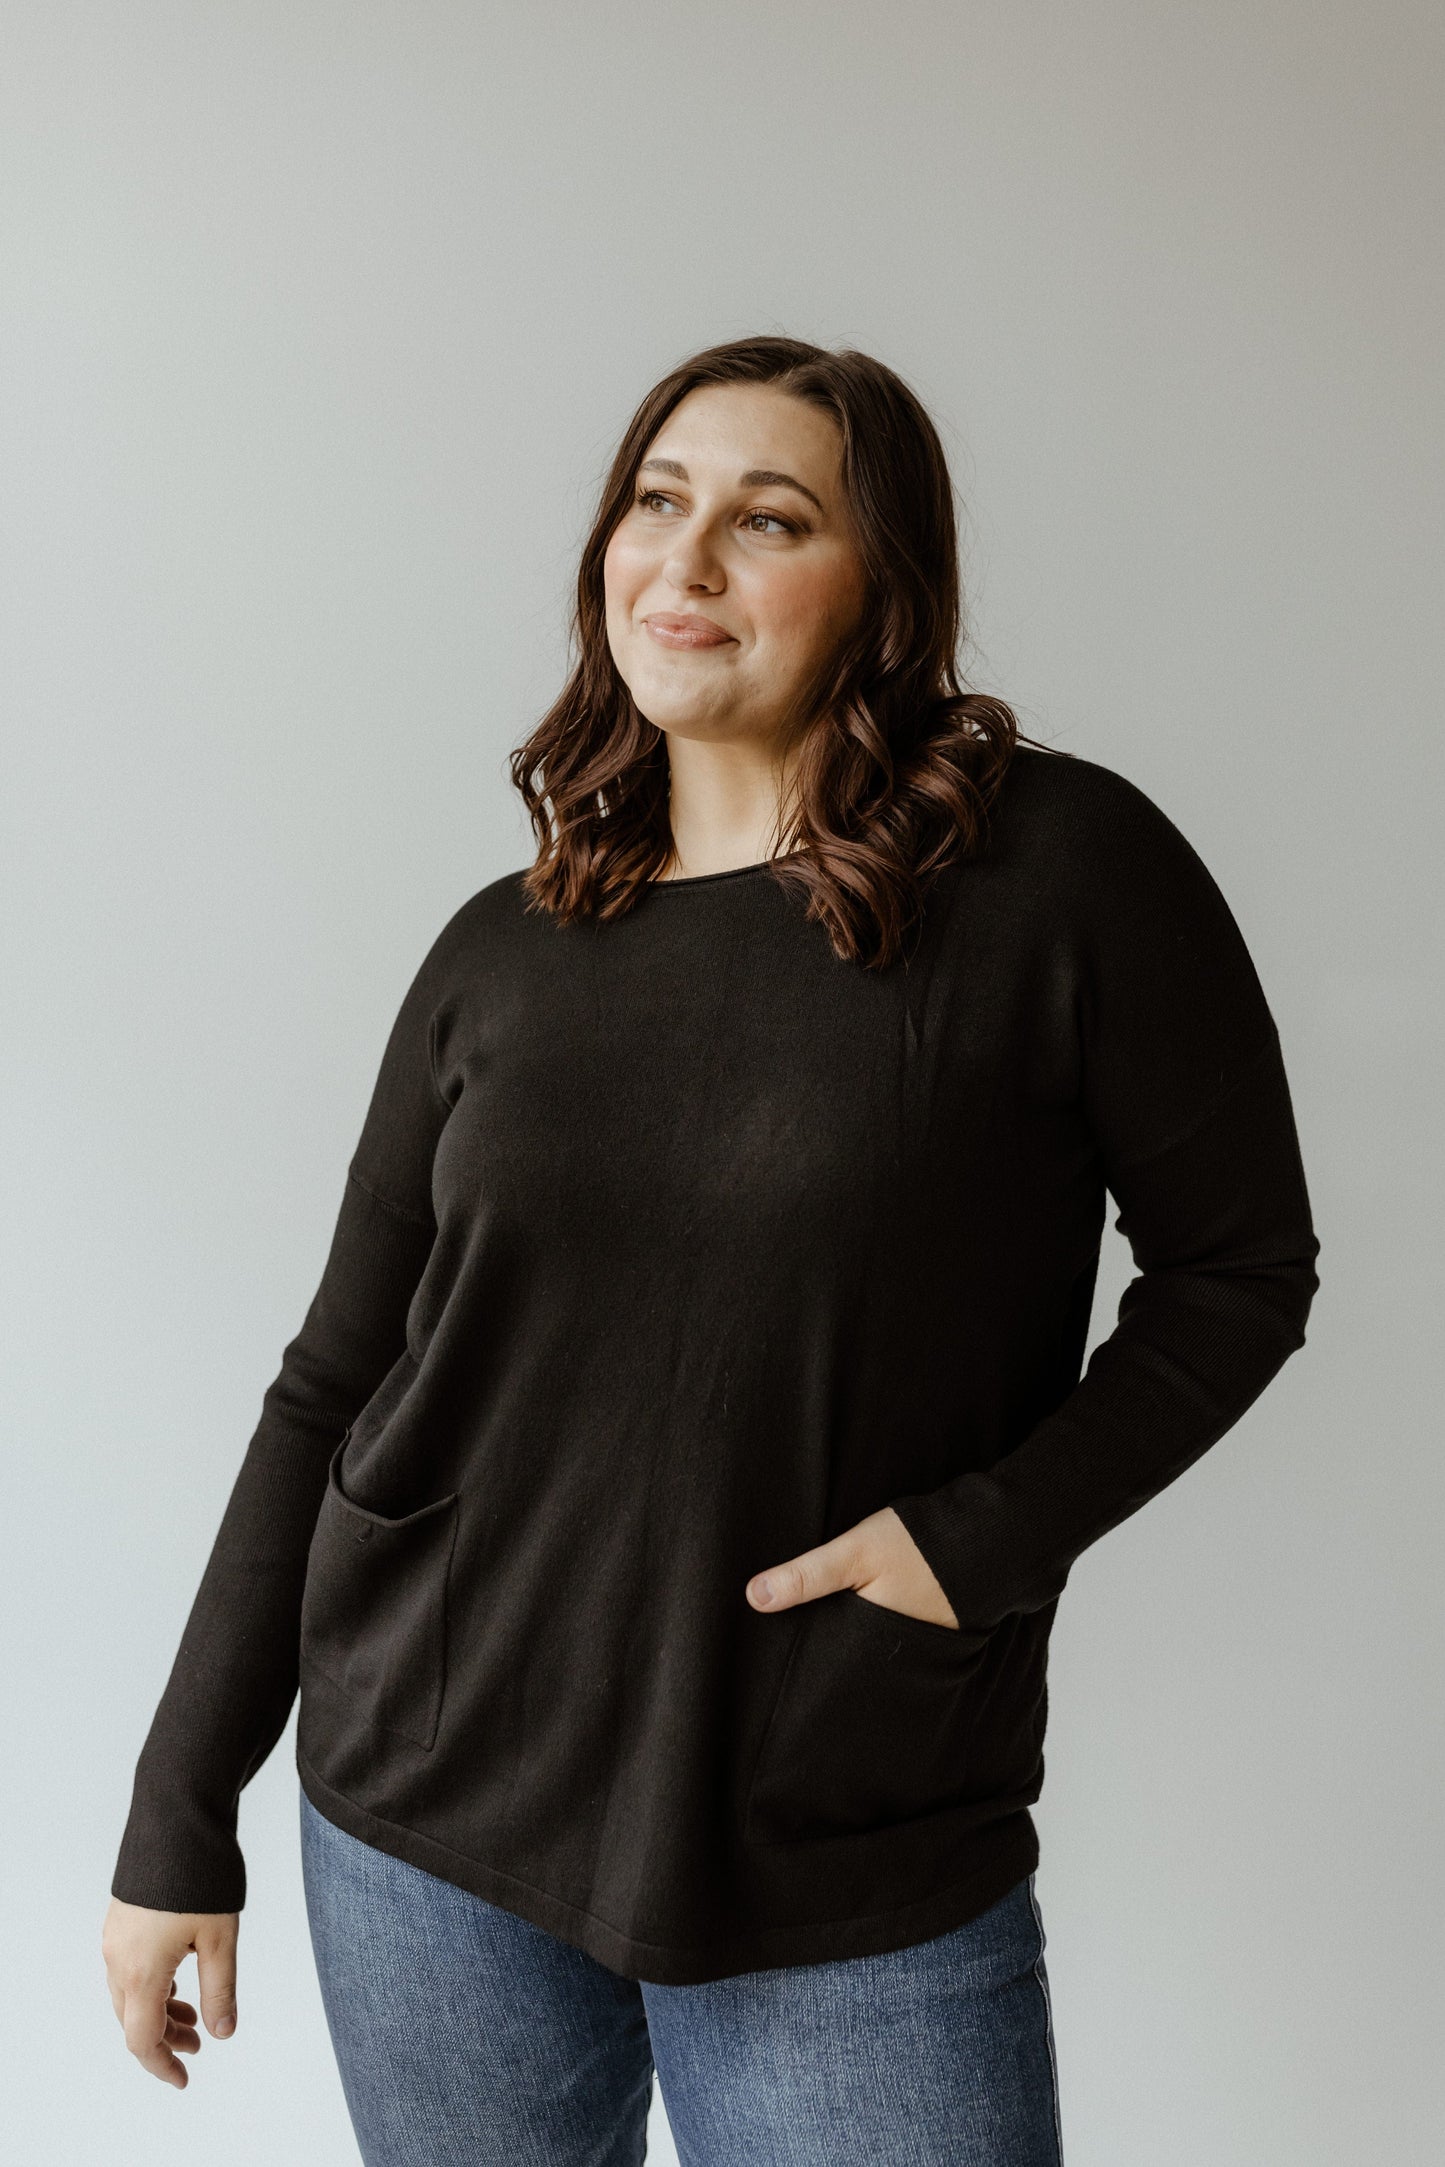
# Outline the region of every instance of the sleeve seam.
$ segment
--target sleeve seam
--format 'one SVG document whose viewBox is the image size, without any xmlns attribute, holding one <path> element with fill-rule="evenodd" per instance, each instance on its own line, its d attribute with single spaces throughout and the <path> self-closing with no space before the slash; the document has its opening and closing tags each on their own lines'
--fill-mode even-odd
<svg viewBox="0 0 1445 2167">
<path fill-rule="evenodd" d="M 443 1094 L 437 1080 L 435 1066 L 435 1050 L 437 1013 L 434 1008 L 428 1020 L 427 1035 L 427 1075 L 435 1103 L 445 1116 L 449 1118 L 454 1109 Z"/>
<path fill-rule="evenodd" d="M 369 1184 L 351 1166 L 348 1170 L 348 1179 L 379 1206 L 393 1216 L 411 1225 L 430 1231 L 434 1224 L 432 1218 L 424 1218 L 389 1199 Z"/>
<path fill-rule="evenodd" d="M 1127 1159 L 1110 1161 L 1110 1174 L 1127 1174 L 1154 1161 L 1198 1133 L 1253 1075 L 1267 1055 L 1279 1052 L 1278 1030 L 1272 1023 L 1269 1035 L 1247 1059 L 1241 1069 L 1198 1116 L 1184 1127 L 1147 1151 Z"/>
</svg>

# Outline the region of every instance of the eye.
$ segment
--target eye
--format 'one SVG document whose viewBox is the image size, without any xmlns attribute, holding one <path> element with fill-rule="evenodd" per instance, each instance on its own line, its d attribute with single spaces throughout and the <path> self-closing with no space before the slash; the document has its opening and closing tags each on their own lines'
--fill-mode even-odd
<svg viewBox="0 0 1445 2167">
<path fill-rule="evenodd" d="M 752 523 L 760 520 L 772 522 L 773 527 L 786 534 L 796 534 L 800 531 L 795 523 L 767 509 L 758 507 L 742 515 L 744 523 L 754 534 L 761 531 Z M 666 493 L 655 489 L 638 488 L 635 498 L 636 507 L 647 510 L 656 505 L 666 506 L 675 504 L 676 500 Z"/>
</svg>

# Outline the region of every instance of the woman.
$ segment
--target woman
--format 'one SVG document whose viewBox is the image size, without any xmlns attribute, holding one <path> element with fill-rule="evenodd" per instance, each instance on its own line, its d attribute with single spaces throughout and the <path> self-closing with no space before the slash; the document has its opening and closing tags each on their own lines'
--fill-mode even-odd
<svg viewBox="0 0 1445 2167">
<path fill-rule="evenodd" d="M 655 2071 L 684 2160 L 1056 2167 L 1060 2123 L 1036 1875 L 1048 1632 L 1073 1560 L 1217 1441 L 1303 1340 L 1318 1254 L 1275 1025 L 1235 921 L 1204 865 L 1162 811 L 1117 773 L 1023 741 L 1005 704 L 961 690 L 954 500 L 937 432 L 905 384 L 870 357 L 762 337 L 696 355 L 644 399 L 618 452 L 579 571 L 575 673 L 512 767 L 539 836 L 536 861 L 462 903 L 421 962 L 387 1042 L 319 1289 L 265 1399 L 138 1769 L 103 1939 L 116 2009 L 143 2065 L 178 2085 L 200 2035 L 173 1973 L 194 1947 L 208 2028 L 232 2028 L 235 1929 L 245 1892 L 236 1803 L 300 1699 L 297 1739 L 306 1894 L 324 2001 L 366 2161 L 638 2161 Z M 1140 1270 L 1081 1376 L 1107 1189 Z"/>
</svg>

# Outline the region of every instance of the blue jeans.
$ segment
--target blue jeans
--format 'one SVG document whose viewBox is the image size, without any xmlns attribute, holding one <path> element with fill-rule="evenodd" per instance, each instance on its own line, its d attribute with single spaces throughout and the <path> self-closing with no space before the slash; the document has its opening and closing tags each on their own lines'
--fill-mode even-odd
<svg viewBox="0 0 1445 2167">
<path fill-rule="evenodd" d="M 364 2167 L 634 2167 L 642 2161 L 655 2074 L 682 2167 L 1062 2167 L 1058 2096 L 1042 1926 L 1031 1873 L 978 1919 L 897 1953 L 760 1970 L 689 1986 L 633 1981 L 531 1923 L 357 1839 L 322 1816 L 301 1793 L 302 1874 L 322 1999 Z"/>
</svg>

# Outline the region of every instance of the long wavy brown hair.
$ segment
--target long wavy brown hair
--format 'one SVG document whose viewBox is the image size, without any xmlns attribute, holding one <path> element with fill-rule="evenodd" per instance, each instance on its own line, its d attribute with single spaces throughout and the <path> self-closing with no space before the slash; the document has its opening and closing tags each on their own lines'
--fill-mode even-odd
<svg viewBox="0 0 1445 2167">
<path fill-rule="evenodd" d="M 538 855 L 521 882 L 529 904 L 563 919 L 617 917 L 631 908 L 672 857 L 666 733 L 641 714 L 615 665 L 606 633 L 604 557 L 613 530 L 632 503 L 637 469 L 664 422 L 694 387 L 732 383 L 771 385 L 832 415 L 842 438 L 841 478 L 867 576 L 861 623 L 808 687 L 793 787 L 770 876 L 803 898 L 808 916 L 823 923 L 838 957 L 881 968 L 901 953 L 937 871 L 982 845 L 994 796 L 1023 732 L 1003 700 L 965 688 L 957 656 L 965 632 L 953 487 L 942 442 L 919 398 L 892 369 L 858 350 L 832 351 L 787 337 L 763 336 L 710 347 L 675 366 L 641 401 L 616 451 L 581 559 L 570 629 L 574 665 L 563 692 L 508 762 L 538 837 Z"/>
</svg>

